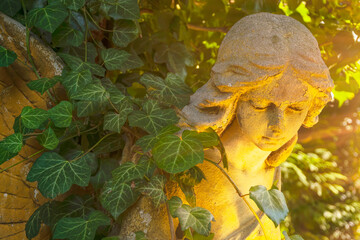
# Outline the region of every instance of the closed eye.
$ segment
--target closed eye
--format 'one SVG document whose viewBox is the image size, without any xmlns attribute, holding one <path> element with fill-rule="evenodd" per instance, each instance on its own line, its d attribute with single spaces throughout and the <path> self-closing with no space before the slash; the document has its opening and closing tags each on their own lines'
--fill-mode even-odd
<svg viewBox="0 0 360 240">
<path fill-rule="evenodd" d="M 299 107 L 291 106 L 288 107 L 288 108 L 293 111 L 301 112 L 303 109 Z"/>
<path fill-rule="evenodd" d="M 259 110 L 264 110 L 268 108 L 270 106 L 264 106 L 258 105 L 252 101 L 250 101 L 250 104 L 254 109 Z"/>
</svg>

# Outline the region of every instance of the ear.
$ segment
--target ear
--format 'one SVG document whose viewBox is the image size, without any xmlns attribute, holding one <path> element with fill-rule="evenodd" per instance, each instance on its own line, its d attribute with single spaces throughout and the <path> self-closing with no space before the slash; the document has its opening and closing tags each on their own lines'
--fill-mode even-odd
<svg viewBox="0 0 360 240">
<path fill-rule="evenodd" d="M 308 128 L 310 128 L 314 126 L 319 120 L 319 119 L 318 115 L 314 117 L 315 116 L 310 116 L 308 115 L 304 121 L 303 126 L 303 127 Z"/>
<path fill-rule="evenodd" d="M 285 161 L 292 151 L 296 143 L 298 138 L 298 134 L 296 133 L 297 134 L 280 148 L 269 155 L 265 162 L 266 162 L 267 166 L 272 167 L 278 167 L 281 163 Z"/>
</svg>

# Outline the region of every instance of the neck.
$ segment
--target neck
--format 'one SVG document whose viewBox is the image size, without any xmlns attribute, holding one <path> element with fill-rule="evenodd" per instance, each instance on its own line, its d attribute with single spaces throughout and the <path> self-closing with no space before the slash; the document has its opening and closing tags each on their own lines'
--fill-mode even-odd
<svg viewBox="0 0 360 240">
<path fill-rule="evenodd" d="M 272 151 L 264 151 L 260 149 L 245 136 L 241 130 L 239 125 L 236 119 L 226 129 L 221 138 L 223 144 L 227 154 L 229 162 L 229 167 L 233 170 L 251 172 L 256 172 L 262 169 L 266 168 L 265 161 L 271 152 Z M 205 155 L 211 157 L 211 159 L 215 160 L 214 157 L 219 160 L 220 156 L 216 149 L 215 151 L 210 149 L 205 152 Z"/>
</svg>

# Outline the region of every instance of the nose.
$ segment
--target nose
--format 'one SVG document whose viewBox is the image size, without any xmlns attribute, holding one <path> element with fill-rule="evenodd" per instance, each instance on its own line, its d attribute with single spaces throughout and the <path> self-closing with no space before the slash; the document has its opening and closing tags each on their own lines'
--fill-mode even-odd
<svg viewBox="0 0 360 240">
<path fill-rule="evenodd" d="M 278 135 L 284 130 L 284 112 L 283 110 L 278 108 L 274 108 L 273 111 L 269 112 L 269 117 L 268 128 L 273 134 Z"/>
</svg>

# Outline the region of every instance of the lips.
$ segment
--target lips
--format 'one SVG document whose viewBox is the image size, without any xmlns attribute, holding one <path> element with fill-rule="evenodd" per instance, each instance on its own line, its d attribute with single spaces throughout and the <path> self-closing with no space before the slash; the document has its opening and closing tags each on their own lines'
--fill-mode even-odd
<svg viewBox="0 0 360 240">
<path fill-rule="evenodd" d="M 283 137 L 273 137 L 263 136 L 262 139 L 269 141 L 275 141 L 273 142 L 278 141 L 279 141 L 283 139 Z"/>
</svg>

